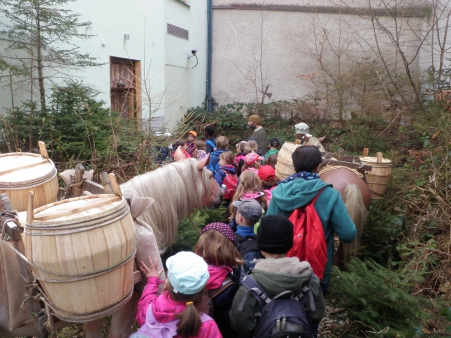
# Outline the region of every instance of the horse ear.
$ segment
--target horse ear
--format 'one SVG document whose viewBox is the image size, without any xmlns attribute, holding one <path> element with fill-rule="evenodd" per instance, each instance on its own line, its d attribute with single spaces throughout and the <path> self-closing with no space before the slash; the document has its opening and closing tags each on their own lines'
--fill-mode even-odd
<svg viewBox="0 0 451 338">
<path fill-rule="evenodd" d="M 197 166 L 198 170 L 200 170 L 209 164 L 210 160 L 210 154 L 206 154 L 208 155 L 206 156 L 202 159 L 198 161 Z"/>
<path fill-rule="evenodd" d="M 321 142 L 325 142 L 324 141 L 326 137 L 327 136 L 322 136 L 324 137 L 320 137 L 317 139 Z"/>
<path fill-rule="evenodd" d="M 183 160 L 186 159 L 186 155 L 183 152 L 181 146 L 178 146 L 174 154 L 174 160 L 177 161 Z"/>
</svg>

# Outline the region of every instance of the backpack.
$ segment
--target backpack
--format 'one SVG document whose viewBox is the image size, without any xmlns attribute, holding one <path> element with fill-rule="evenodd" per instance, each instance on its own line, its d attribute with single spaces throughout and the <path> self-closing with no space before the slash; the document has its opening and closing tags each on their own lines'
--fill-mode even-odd
<svg viewBox="0 0 451 338">
<path fill-rule="evenodd" d="M 255 236 L 248 236 L 244 237 L 236 233 L 235 232 L 235 236 L 237 243 L 237 248 L 239 252 L 242 256 L 244 263 L 241 267 L 240 272 L 240 279 L 243 279 L 247 275 L 248 275 L 255 265 L 257 260 L 264 258 L 259 250 Z"/>
<path fill-rule="evenodd" d="M 171 338 L 177 335 L 177 326 L 179 319 L 165 323 L 161 323 L 156 320 L 153 314 L 152 308 L 152 304 L 150 304 L 147 310 L 146 315 L 146 322 L 142 326 L 137 332 L 132 334 L 129 338 Z M 213 320 L 211 317 L 204 313 L 203 312 L 200 316 L 202 323 L 209 320 Z"/>
<path fill-rule="evenodd" d="M 216 172 L 219 168 L 219 157 L 220 155 L 224 150 L 220 151 L 214 151 L 210 153 L 210 161 L 207 167 L 207 169 L 211 171 L 213 175 L 214 176 Z"/>
<path fill-rule="evenodd" d="M 322 280 L 328 257 L 327 249 L 324 231 L 321 221 L 314 207 L 314 204 L 324 188 L 323 188 L 310 203 L 303 207 L 298 208 L 293 211 L 289 219 L 293 224 L 293 234 L 294 236 L 292 249 L 287 254 L 288 257 L 298 257 L 300 261 L 308 261 L 312 267 L 314 273 Z"/>
<path fill-rule="evenodd" d="M 242 311 L 248 293 L 250 292 L 257 300 L 260 305 L 261 312 L 256 314 L 257 327 L 254 333 L 254 337 L 272 337 L 309 338 L 313 337 L 312 332 L 310 316 L 304 304 L 305 300 L 308 296 L 310 303 L 310 307 L 312 311 L 316 311 L 312 291 L 310 287 L 313 277 L 313 273 L 308 283 L 302 289 L 301 294 L 294 296 L 292 291 L 287 290 L 280 293 L 271 299 L 266 292 L 255 280 L 251 275 L 247 275 L 241 282 L 248 290 L 245 297 L 238 307 L 238 311 Z"/>
<path fill-rule="evenodd" d="M 231 173 L 226 170 L 222 170 L 224 171 L 226 175 L 222 183 L 226 186 L 225 187 L 223 198 L 225 200 L 231 200 L 233 197 L 236 191 L 238 182 L 238 177 L 235 173 Z"/>
</svg>

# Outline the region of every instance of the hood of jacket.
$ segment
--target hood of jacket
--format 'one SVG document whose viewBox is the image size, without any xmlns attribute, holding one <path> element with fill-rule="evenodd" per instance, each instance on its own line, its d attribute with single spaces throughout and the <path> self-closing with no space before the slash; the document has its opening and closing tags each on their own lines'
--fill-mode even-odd
<svg viewBox="0 0 451 338">
<path fill-rule="evenodd" d="M 304 180 L 302 177 L 286 183 L 279 184 L 276 189 L 272 190 L 272 196 L 271 203 L 275 203 L 280 209 L 291 213 L 295 209 L 306 205 L 315 198 L 316 195 L 324 188 L 328 186 L 332 187 L 332 185 L 321 180 L 322 179 Z"/>
<path fill-rule="evenodd" d="M 159 297 L 155 298 L 152 306 L 152 310 L 155 318 L 158 322 L 164 323 L 169 322 L 175 320 L 175 313 L 179 313 L 183 312 L 186 307 L 185 303 L 176 302 L 171 299 L 169 295 L 168 291 L 164 291 Z"/>
<path fill-rule="evenodd" d="M 224 166 L 220 166 L 220 170 L 221 169 L 225 171 L 229 171 L 227 172 L 234 174 L 236 173 L 236 171 L 233 165 L 222 165 Z"/>
<path fill-rule="evenodd" d="M 301 262 L 297 257 L 286 257 L 276 259 L 270 258 L 259 260 L 252 271 L 252 275 L 255 279 L 266 291 L 270 297 L 272 297 L 284 291 L 289 290 L 293 292 L 296 295 L 300 293 L 305 282 L 308 282 L 313 272 L 309 263 L 305 261 Z"/>
</svg>

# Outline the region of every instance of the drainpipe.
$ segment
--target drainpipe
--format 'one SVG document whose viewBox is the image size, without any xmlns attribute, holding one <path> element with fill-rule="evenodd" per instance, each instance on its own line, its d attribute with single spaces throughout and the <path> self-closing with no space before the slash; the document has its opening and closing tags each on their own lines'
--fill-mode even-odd
<svg viewBox="0 0 451 338">
<path fill-rule="evenodd" d="M 207 75 L 206 82 L 207 86 L 206 90 L 207 102 L 207 111 L 212 113 L 213 109 L 213 101 L 211 88 L 212 70 L 212 13 L 212 0 L 207 0 L 207 15 L 208 27 L 207 25 L 208 32 L 208 36 L 207 59 Z"/>
</svg>

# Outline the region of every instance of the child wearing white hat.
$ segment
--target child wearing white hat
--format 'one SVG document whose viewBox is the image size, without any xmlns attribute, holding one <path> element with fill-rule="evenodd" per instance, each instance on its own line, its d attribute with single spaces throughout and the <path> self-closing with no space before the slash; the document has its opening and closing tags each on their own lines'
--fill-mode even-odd
<svg viewBox="0 0 451 338">
<path fill-rule="evenodd" d="M 222 337 L 217 325 L 213 319 L 204 313 L 208 310 L 203 300 L 204 288 L 209 278 L 208 267 L 203 258 L 191 252 L 180 252 L 167 259 L 168 277 L 165 284 L 165 291 L 157 297 L 159 276 L 164 270 L 158 271 L 157 259 L 153 262 L 149 256 L 149 267 L 142 260 L 139 267 L 148 279 L 147 284 L 139 301 L 136 318 L 137 322 L 141 327 L 136 333 L 132 334 L 129 338 L 139 338 L 160 337 L 164 338 L 175 337 L 190 337 L 211 338 Z"/>
</svg>

